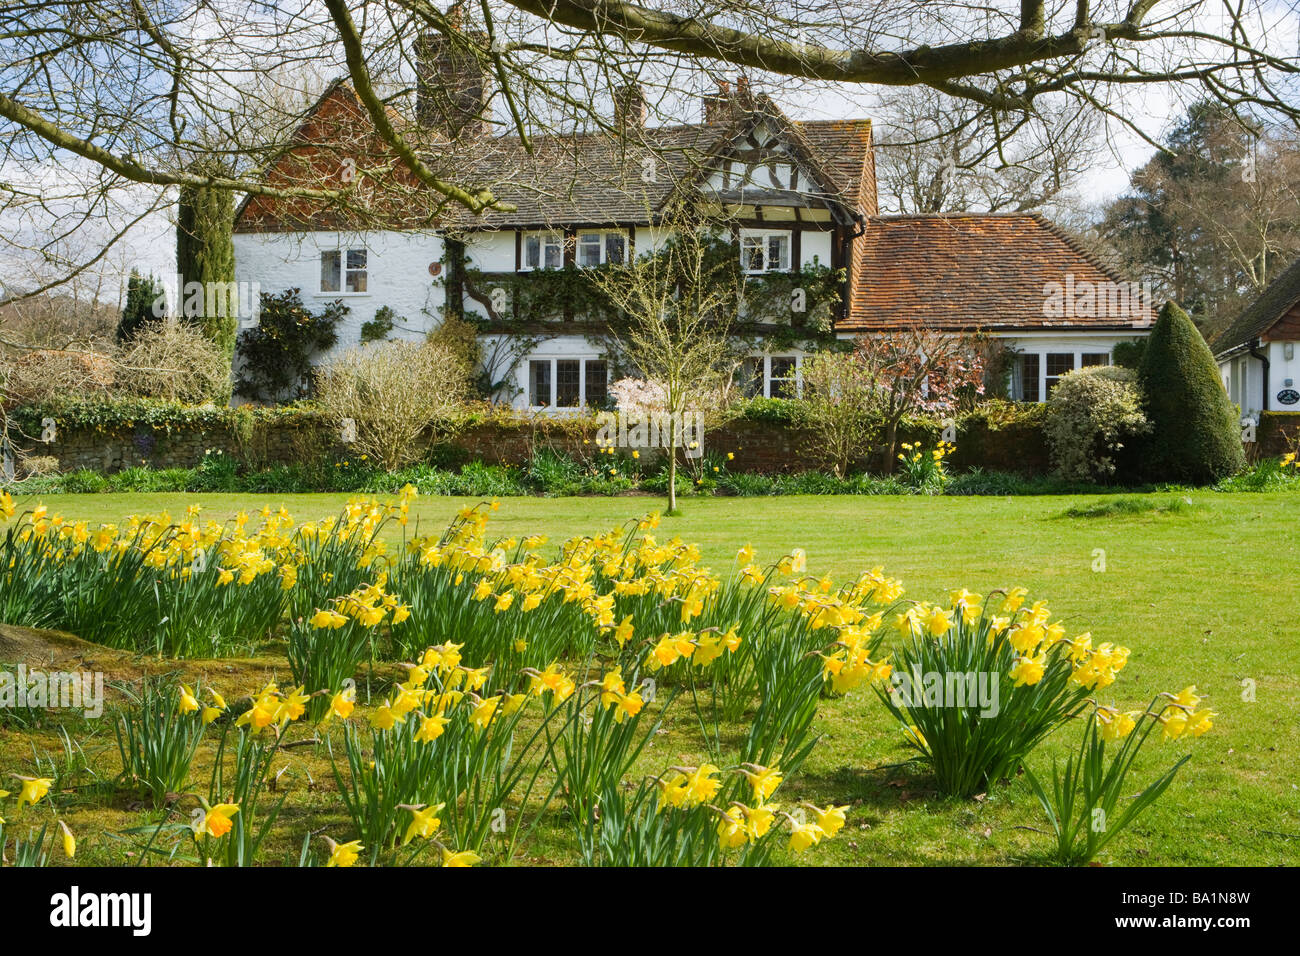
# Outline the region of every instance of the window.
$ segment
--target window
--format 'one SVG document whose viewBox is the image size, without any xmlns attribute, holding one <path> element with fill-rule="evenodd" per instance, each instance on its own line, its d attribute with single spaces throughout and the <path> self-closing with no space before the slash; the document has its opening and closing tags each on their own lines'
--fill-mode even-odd
<svg viewBox="0 0 1300 956">
<path fill-rule="evenodd" d="M 608 401 L 608 370 L 606 361 L 562 358 L 530 359 L 529 366 L 528 397 L 529 405 L 534 408 L 576 408 L 583 405 L 602 406 Z"/>
<path fill-rule="evenodd" d="M 790 234 L 785 232 L 779 233 L 766 233 L 751 231 L 744 231 L 741 236 L 741 256 L 742 266 L 746 272 L 755 273 L 790 270 Z"/>
<path fill-rule="evenodd" d="M 797 398 L 799 390 L 798 372 L 800 359 L 796 356 L 751 356 L 743 360 L 738 373 L 737 384 L 746 397 L 785 398 Z"/>
<path fill-rule="evenodd" d="M 793 357 L 775 356 L 770 359 L 769 390 L 769 397 L 776 398 L 797 398 L 797 360 Z"/>
<path fill-rule="evenodd" d="M 523 259 L 523 268 L 528 270 L 537 269 L 557 269 L 563 267 L 563 241 L 561 235 L 554 233 L 527 235 L 524 240 Z"/>
<path fill-rule="evenodd" d="M 1019 357 L 1018 366 L 1020 370 L 1021 382 L 1019 393 L 1020 400 L 1028 402 L 1039 402 L 1040 355 L 1032 353 L 1028 353 Z"/>
<path fill-rule="evenodd" d="M 530 405 L 534 407 L 545 407 L 551 405 L 551 367 L 552 363 L 548 360 L 530 362 L 530 384 L 529 389 Z"/>
<path fill-rule="evenodd" d="M 604 406 L 608 400 L 608 373 L 606 361 L 601 360 L 588 360 L 585 364 L 585 404 L 594 407 Z"/>
<path fill-rule="evenodd" d="M 1084 368 L 1110 365 L 1110 357 L 1109 353 L 1082 353 L 1080 367 Z"/>
<path fill-rule="evenodd" d="M 1075 364 L 1075 357 L 1073 353 L 1047 353 L 1045 371 L 1045 395 L 1049 396 L 1062 375 L 1074 370 Z"/>
<path fill-rule="evenodd" d="M 320 289 L 321 293 L 367 293 L 367 252 L 363 247 L 344 250 L 325 250 L 321 252 L 321 268 Z"/>
<path fill-rule="evenodd" d="M 621 264 L 624 260 L 626 244 L 626 236 L 620 232 L 578 233 L 576 248 L 576 263 L 581 268 L 595 267 L 604 264 Z"/>
<path fill-rule="evenodd" d="M 556 407 L 574 408 L 580 404 L 581 396 L 581 362 L 577 360 L 556 360 Z"/>
</svg>

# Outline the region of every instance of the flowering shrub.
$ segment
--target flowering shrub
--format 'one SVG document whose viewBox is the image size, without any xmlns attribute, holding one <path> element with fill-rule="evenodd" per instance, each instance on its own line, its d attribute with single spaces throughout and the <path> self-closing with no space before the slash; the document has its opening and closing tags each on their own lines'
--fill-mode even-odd
<svg viewBox="0 0 1300 956">
<path fill-rule="evenodd" d="M 1135 373 L 1127 369 L 1107 365 L 1080 369 L 1062 376 L 1047 401 L 1047 415 L 1044 429 L 1051 451 L 1056 472 L 1060 477 L 1079 480 L 1106 479 L 1114 477 L 1118 468 L 1118 456 L 1131 440 L 1150 431 L 1137 385 Z"/>
</svg>

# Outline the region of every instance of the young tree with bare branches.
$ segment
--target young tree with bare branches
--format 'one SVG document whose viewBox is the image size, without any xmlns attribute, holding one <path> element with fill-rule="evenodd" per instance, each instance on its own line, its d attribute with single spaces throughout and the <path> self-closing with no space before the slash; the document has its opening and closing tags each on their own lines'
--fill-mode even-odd
<svg viewBox="0 0 1300 956">
<path fill-rule="evenodd" d="M 614 341 L 623 358 L 662 391 L 668 426 L 668 514 L 678 514 L 676 482 L 683 416 L 690 411 L 699 414 L 722 394 L 737 362 L 731 332 L 736 314 L 738 285 L 737 260 L 732 254 L 719 255 L 719 247 L 730 250 L 730 245 L 716 241 L 726 224 L 704 216 L 690 201 L 681 201 L 659 221 L 660 245 L 631 261 L 590 272 L 594 283 L 626 321 L 614 329 Z"/>
</svg>

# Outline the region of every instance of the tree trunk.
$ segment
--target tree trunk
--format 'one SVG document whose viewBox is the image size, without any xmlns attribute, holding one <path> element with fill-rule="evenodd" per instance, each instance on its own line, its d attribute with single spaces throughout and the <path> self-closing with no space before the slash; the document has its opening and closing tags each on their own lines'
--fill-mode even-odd
<svg viewBox="0 0 1300 956">
<path fill-rule="evenodd" d="M 670 438 L 670 450 L 668 496 L 668 511 L 669 515 L 675 514 L 677 509 L 676 496 L 677 452 L 677 444 L 678 440 L 675 417 L 671 412 L 669 416 Z"/>
<path fill-rule="evenodd" d="M 897 437 L 898 421 L 891 419 L 886 426 L 886 434 L 884 443 L 882 469 L 883 474 L 888 475 L 893 474 L 895 470 L 896 456 L 895 448 Z"/>
<path fill-rule="evenodd" d="M 227 361 L 232 361 L 238 333 L 238 315 L 239 299 L 234 283 L 235 277 L 232 233 L 234 218 L 233 198 L 230 192 L 211 188 L 186 186 L 179 191 L 177 217 L 177 271 L 179 279 L 178 300 L 183 317 L 196 326 L 217 346 Z M 201 292 L 197 301 L 186 296 L 186 285 L 196 282 Z M 219 402 L 230 401 L 228 389 L 226 394 L 213 397 Z M 202 302 L 195 315 L 192 305 Z"/>
</svg>

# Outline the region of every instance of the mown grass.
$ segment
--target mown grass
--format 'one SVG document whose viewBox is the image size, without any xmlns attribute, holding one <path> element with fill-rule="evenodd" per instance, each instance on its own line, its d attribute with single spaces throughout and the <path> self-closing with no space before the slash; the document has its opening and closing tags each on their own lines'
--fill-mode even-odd
<svg viewBox="0 0 1300 956">
<path fill-rule="evenodd" d="M 938 599 L 955 586 L 982 592 L 1015 583 L 1048 600 L 1069 628 L 1132 647 L 1131 663 L 1100 699 L 1132 708 L 1145 704 L 1154 692 L 1196 684 L 1218 716 L 1214 732 L 1194 742 L 1152 744 L 1139 760 L 1133 792 L 1190 749 L 1195 755 L 1163 799 L 1105 852 L 1104 862 L 1115 864 L 1294 864 L 1300 861 L 1300 707 L 1300 546 L 1294 495 L 1189 493 L 1181 507 L 1172 507 L 1170 495 L 1131 496 L 1132 505 L 1101 497 L 696 499 L 684 502 L 684 516 L 664 520 L 657 534 L 697 541 L 713 566 L 724 569 L 744 542 L 773 559 L 796 545 L 807 549 L 810 571 L 844 579 L 878 563 L 903 580 L 911 597 Z M 842 836 L 801 857 L 799 862 L 848 865 L 1036 864 L 1048 843 L 1041 814 L 1023 779 L 1013 780 L 972 801 L 939 799 L 902 745 L 900 732 L 871 693 L 860 691 L 844 699 L 824 702 L 817 722 L 823 738 L 801 774 L 782 788 L 783 797 L 854 805 Z M 333 512 L 346 496 L 98 495 L 51 498 L 50 503 L 67 518 L 114 522 L 130 512 L 182 509 L 196 500 L 213 517 L 270 504 L 306 518 Z M 553 540 L 602 529 L 661 504 L 652 498 L 509 499 L 492 521 L 502 534 L 544 532 Z M 300 746 L 285 756 L 293 791 L 267 863 L 293 858 L 306 829 L 347 832 L 322 748 Z M 32 771 L 34 751 L 61 753 L 60 723 L 68 723 L 101 781 L 114 776 L 117 756 L 108 722 L 52 715 L 22 725 L 10 714 L 0 724 L 0 773 Z M 80 862 L 121 864 L 131 847 L 109 834 L 158 817 L 82 774 L 86 788 L 70 799 L 64 815 L 81 840 Z M 646 773 L 697 760 L 704 751 L 689 708 L 679 704 L 636 768 Z M 177 666 L 235 692 L 251 690 L 270 672 L 286 677 L 284 658 L 272 649 L 249 661 L 186 661 Z M 559 815 L 549 816 L 520 855 L 519 863 L 571 862 L 571 840 Z M 426 529 L 441 528 L 463 499 L 424 499 L 412 509 Z M 1033 754 L 1030 766 L 1044 771 L 1076 741 L 1070 726 Z M 1254 682 L 1255 700 L 1243 700 L 1243 681 Z M 207 786 L 202 756 L 192 781 Z"/>
</svg>

